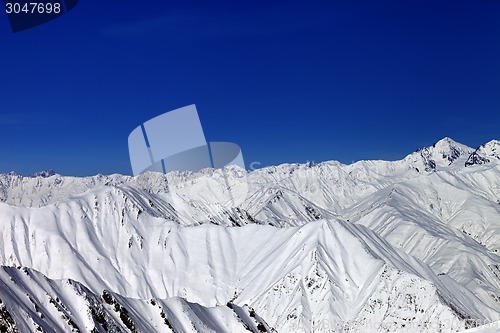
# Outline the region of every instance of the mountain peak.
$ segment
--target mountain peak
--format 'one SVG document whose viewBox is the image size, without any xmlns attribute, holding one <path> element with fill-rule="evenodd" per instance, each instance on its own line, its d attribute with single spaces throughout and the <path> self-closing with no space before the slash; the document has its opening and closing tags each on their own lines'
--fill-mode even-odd
<svg viewBox="0 0 500 333">
<path fill-rule="evenodd" d="M 436 142 L 432 145 L 433 148 L 442 149 L 448 149 L 455 148 L 464 150 L 468 149 L 472 149 L 471 148 L 460 143 L 448 137 L 444 137 L 444 138 Z"/>
<path fill-rule="evenodd" d="M 434 143 L 433 147 L 434 146 L 445 144 L 459 144 L 459 143 L 449 137 L 445 137 L 435 143 Z"/>
<path fill-rule="evenodd" d="M 478 147 L 477 151 L 482 154 L 488 157 L 491 157 L 496 158 L 500 160 L 500 141 L 498 140 L 492 140 Z"/>
<path fill-rule="evenodd" d="M 52 169 L 46 169 L 48 170 L 43 170 L 35 173 L 30 177 L 34 178 L 38 177 L 47 178 L 53 176 L 56 174 Z"/>
<path fill-rule="evenodd" d="M 500 140 L 492 140 L 479 146 L 469 157 L 465 163 L 465 167 L 473 165 L 489 163 L 493 160 L 500 160 Z"/>
<path fill-rule="evenodd" d="M 410 155 L 411 158 L 414 162 L 421 161 L 426 171 L 435 171 L 439 167 L 446 167 L 451 165 L 458 159 L 465 156 L 467 157 L 475 151 L 471 148 L 455 141 L 448 137 L 446 137 L 436 142 L 431 146 L 418 149 L 414 154 Z M 414 159 L 416 155 L 417 160 Z"/>
</svg>

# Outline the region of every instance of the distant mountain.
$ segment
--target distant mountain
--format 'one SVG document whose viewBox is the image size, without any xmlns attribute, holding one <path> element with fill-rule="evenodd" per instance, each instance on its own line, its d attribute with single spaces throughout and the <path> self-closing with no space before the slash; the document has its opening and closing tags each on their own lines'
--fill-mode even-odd
<svg viewBox="0 0 500 333">
<path fill-rule="evenodd" d="M 239 168 L 207 169 L 197 172 L 149 173 L 134 177 L 119 175 L 84 177 L 68 177 L 46 173 L 33 177 L 24 177 L 12 173 L 0 175 L 0 273 L 0 330 L 7 332 L 68 332 L 338 332 L 455 332 L 500 320 L 500 173 L 499 142 L 495 140 L 474 149 L 446 138 L 399 161 L 361 161 L 348 165 L 337 162 L 280 165 L 248 172 Z M 488 332 L 491 325 L 478 328 L 470 332 Z"/>
<path fill-rule="evenodd" d="M 44 170 L 37 172 L 31 176 L 36 178 L 39 177 L 46 178 L 55 175 L 55 173 L 54 171 L 50 169 L 51 170 Z"/>
</svg>

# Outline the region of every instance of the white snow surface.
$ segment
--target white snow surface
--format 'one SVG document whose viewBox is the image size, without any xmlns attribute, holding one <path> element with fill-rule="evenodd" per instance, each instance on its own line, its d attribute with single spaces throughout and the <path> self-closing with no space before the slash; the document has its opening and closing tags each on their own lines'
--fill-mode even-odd
<svg viewBox="0 0 500 333">
<path fill-rule="evenodd" d="M 500 316 L 500 145 L 496 139 L 473 149 L 446 138 L 399 161 L 361 161 L 348 165 L 337 162 L 280 165 L 248 172 L 239 168 L 207 169 L 198 172 L 148 173 L 135 177 L 119 175 L 84 177 L 71 177 L 41 173 L 35 177 L 24 177 L 13 173 L 0 175 L 0 301 L 0 329 L 7 332 L 66 331 L 94 332 L 389 332 L 495 332 Z"/>
</svg>

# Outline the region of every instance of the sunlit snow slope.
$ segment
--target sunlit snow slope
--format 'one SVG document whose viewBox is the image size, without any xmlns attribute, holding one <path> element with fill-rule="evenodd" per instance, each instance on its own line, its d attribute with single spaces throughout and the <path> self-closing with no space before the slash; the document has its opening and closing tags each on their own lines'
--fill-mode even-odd
<svg viewBox="0 0 500 333">
<path fill-rule="evenodd" d="M 116 175 L 79 178 L 46 173 L 27 178 L 13 173 L 0 175 L 0 331 L 5 332 L 272 332 L 455 332 L 473 328 L 472 332 L 493 332 L 500 315 L 500 142 L 495 140 L 473 149 L 446 138 L 399 161 L 362 161 L 347 165 L 336 162 L 279 165 L 249 172 L 235 167 L 203 170 L 198 173 L 176 172 L 166 175 L 150 173 L 134 177 Z"/>
</svg>

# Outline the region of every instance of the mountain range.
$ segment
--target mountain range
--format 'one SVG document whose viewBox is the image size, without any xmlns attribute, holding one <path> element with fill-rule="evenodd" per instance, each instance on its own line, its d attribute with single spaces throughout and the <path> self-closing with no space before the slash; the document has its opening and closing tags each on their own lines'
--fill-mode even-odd
<svg viewBox="0 0 500 333">
<path fill-rule="evenodd" d="M 47 170 L 28 177 L 10 173 L 0 175 L 0 332 L 438 332 L 500 332 L 500 141 L 493 140 L 475 149 L 445 138 L 398 161 L 360 161 L 347 165 L 334 161 L 273 166 L 251 171 L 232 166 L 221 169 L 204 169 L 198 172 L 145 173 L 135 177 L 116 174 L 87 177 L 67 177 Z"/>
</svg>

